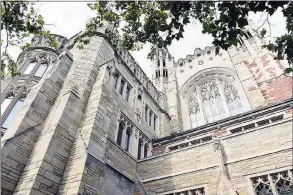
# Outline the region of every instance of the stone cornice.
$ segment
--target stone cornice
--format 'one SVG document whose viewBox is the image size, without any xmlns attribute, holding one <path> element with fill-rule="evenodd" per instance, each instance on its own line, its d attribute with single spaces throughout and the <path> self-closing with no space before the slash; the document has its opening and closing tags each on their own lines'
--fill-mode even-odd
<svg viewBox="0 0 293 195">
<path fill-rule="evenodd" d="M 224 128 L 226 127 L 224 126 L 230 126 L 234 124 L 237 124 L 241 122 L 245 122 L 251 120 L 251 119 L 259 116 L 263 116 L 265 114 L 270 113 L 281 110 L 292 108 L 293 100 L 291 97 L 290 99 L 283 101 L 279 103 L 268 105 L 261 108 L 256 109 L 240 114 L 230 117 L 217 121 L 208 124 L 182 132 L 178 133 L 165 137 L 154 140 L 153 139 L 154 146 L 163 145 L 176 141 L 186 139 L 186 137 L 193 133 L 195 133 L 202 134 L 207 132 L 211 132 L 218 129 L 219 127 Z"/>
</svg>

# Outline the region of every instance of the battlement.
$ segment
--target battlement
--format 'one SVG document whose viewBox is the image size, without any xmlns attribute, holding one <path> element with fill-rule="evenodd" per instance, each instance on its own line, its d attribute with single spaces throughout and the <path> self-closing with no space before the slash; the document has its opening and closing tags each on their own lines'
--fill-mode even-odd
<svg viewBox="0 0 293 195">
<path fill-rule="evenodd" d="M 216 56 L 215 51 L 215 47 L 213 46 L 208 46 L 203 50 L 200 48 L 196 48 L 193 55 L 191 54 L 187 55 L 185 59 L 181 58 L 175 63 L 175 66 L 183 66 L 185 63 L 190 62 L 194 60 L 200 60 L 204 58 L 204 56 L 208 56 L 210 58 L 214 56 Z M 199 65 L 202 65 L 204 63 L 203 61 L 199 61 Z M 222 54 L 220 51 L 219 56 L 223 55 Z"/>
</svg>

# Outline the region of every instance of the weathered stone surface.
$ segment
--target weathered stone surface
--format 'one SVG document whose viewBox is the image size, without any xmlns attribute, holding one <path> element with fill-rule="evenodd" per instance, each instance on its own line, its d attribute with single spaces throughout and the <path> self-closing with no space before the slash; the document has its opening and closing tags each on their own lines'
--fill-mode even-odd
<svg viewBox="0 0 293 195">
<path fill-rule="evenodd" d="M 254 194 L 253 184 L 261 178 L 268 178 L 274 195 L 278 195 L 276 178 L 292 181 L 292 98 L 292 78 L 281 74 L 288 64 L 273 60 L 273 55 L 260 47 L 261 43 L 257 35 L 244 40 L 240 48 L 231 48 L 227 51 L 220 51 L 220 55 L 214 55 L 214 47 L 207 47 L 203 50 L 196 48 L 194 54 L 175 62 L 166 49 L 159 49 L 158 54 L 152 62 L 152 79 L 148 78 L 130 54 L 122 49 L 115 41 L 116 31 L 106 24 L 105 27 L 98 29 L 99 33 L 90 38 L 90 42 L 82 51 L 74 45 L 74 37 L 69 40 L 60 36 L 54 36 L 61 45 L 57 50 L 48 47 L 45 39 L 33 38 L 32 50 L 20 56 L 19 65 L 20 76 L 13 78 L 7 76 L 1 84 L 2 102 L 9 97 L 13 99 L 1 117 L 1 126 L 20 97 L 25 100 L 8 129 L 2 128 L 1 157 L 1 194 L 8 195 L 90 195 L 94 194 L 109 195 L 166 195 L 197 194 L 246 195 Z M 49 65 L 41 78 L 34 75 L 41 63 Z M 30 74 L 23 74 L 27 67 L 36 62 Z M 249 25 L 246 30 L 252 31 Z"/>
</svg>

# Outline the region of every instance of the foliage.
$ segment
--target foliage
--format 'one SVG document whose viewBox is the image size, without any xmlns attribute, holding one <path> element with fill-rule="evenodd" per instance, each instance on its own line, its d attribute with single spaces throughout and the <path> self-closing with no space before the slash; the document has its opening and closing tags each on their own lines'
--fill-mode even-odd
<svg viewBox="0 0 293 195">
<path fill-rule="evenodd" d="M 276 38 L 275 42 L 263 46 L 276 53 L 279 60 L 287 59 L 292 65 L 293 53 L 293 3 L 286 1 L 252 1 L 232 2 L 224 1 L 220 2 L 204 1 L 174 1 L 124 2 L 119 1 L 115 2 L 106 2 L 106 1 L 87 5 L 97 14 L 92 23 L 87 26 L 92 26 L 96 25 L 101 26 L 103 20 L 107 21 L 117 27 L 120 27 L 122 32 L 121 40 L 121 45 L 128 50 L 137 49 L 141 48 L 141 44 L 148 42 L 152 44 L 152 48 L 148 57 L 153 59 L 155 47 L 168 47 L 174 39 L 177 40 L 183 38 L 184 27 L 193 20 L 198 20 L 203 26 L 203 33 L 212 35 L 214 39 L 213 43 L 216 47 L 216 53 L 218 53 L 220 48 L 227 50 L 230 47 L 239 45 L 238 38 L 245 35 L 244 26 L 248 25 L 248 14 L 250 11 L 255 12 L 263 12 L 268 15 L 266 22 L 269 22 L 268 18 L 275 13 L 278 8 L 282 8 L 283 15 L 286 17 L 287 30 L 287 34 Z M 259 33 L 259 27 L 254 33 L 264 37 L 266 33 L 265 29 Z"/>
<path fill-rule="evenodd" d="M 1 56 L 1 79 L 4 76 L 6 71 L 12 75 L 10 76 L 14 76 L 18 75 L 16 62 L 12 59 L 7 50 L 9 46 L 15 46 L 20 47 L 23 51 L 27 50 L 30 46 L 27 40 L 32 36 L 43 36 L 48 38 L 50 46 L 55 48 L 58 47 L 58 43 L 53 39 L 53 35 L 51 35 L 50 31 L 48 31 L 43 27 L 46 25 L 42 16 L 37 13 L 33 6 L 33 3 L 22 1 L 14 2 L 16 1 L 2 1 L 1 4 L 1 27 L 5 32 L 5 36 L 1 38 L 1 50 L 3 50 Z"/>
<path fill-rule="evenodd" d="M 238 46 L 238 38 L 245 35 L 244 27 L 248 24 L 248 14 L 250 11 L 255 12 L 263 12 L 268 15 L 265 22 L 269 23 L 268 17 L 275 13 L 278 8 L 282 9 L 283 14 L 286 19 L 286 28 L 287 32 L 284 36 L 277 37 L 275 41 L 263 46 L 276 53 L 279 60 L 288 60 L 290 64 L 293 64 L 293 4 L 289 1 L 238 1 L 240 2 L 226 1 L 217 2 L 209 1 L 117 1 L 101 1 L 96 3 L 88 4 L 89 8 L 97 13 L 91 21 L 86 24 L 86 32 L 78 36 L 76 40 L 78 49 L 83 49 L 90 41 L 89 37 L 92 31 L 104 25 L 105 21 L 117 27 L 121 30 L 121 46 L 128 50 L 138 50 L 142 48 L 143 44 L 148 43 L 152 45 L 148 58 L 154 57 L 156 47 L 168 47 L 175 40 L 179 40 L 183 37 L 184 27 L 193 20 L 198 20 L 203 26 L 203 33 L 212 35 L 214 39 L 213 43 L 216 47 L 216 53 L 218 53 L 220 48 L 227 50 L 231 45 Z M 2 54 L 1 61 L 1 66 L 2 76 L 5 69 L 13 76 L 17 75 L 17 68 L 16 64 L 11 58 L 7 52 L 7 46 L 18 46 L 25 50 L 31 46 L 26 40 L 33 35 L 48 37 L 50 46 L 57 48 L 58 44 L 54 40 L 52 35 L 43 27 L 46 25 L 42 16 L 38 14 L 31 3 L 23 1 L 18 2 L 12 1 L 3 1 L 1 4 L 1 29 L 6 30 L 6 37 L 1 41 L 1 45 L 5 48 Z M 260 36 L 265 37 L 268 33 L 264 30 L 259 31 L 260 26 L 254 33 Z M 293 68 L 285 70 L 289 73 Z"/>
</svg>

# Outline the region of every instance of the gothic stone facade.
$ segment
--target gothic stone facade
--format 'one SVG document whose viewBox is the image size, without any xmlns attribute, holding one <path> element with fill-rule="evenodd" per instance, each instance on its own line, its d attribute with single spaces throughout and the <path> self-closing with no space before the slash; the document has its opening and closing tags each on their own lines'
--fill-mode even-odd
<svg viewBox="0 0 293 195">
<path fill-rule="evenodd" d="M 69 39 L 58 35 L 54 35 L 60 46 L 56 49 L 48 47 L 48 41 L 43 37 L 35 37 L 29 50 L 21 54 L 18 59 L 19 76 L 12 78 L 7 75 L 1 85 L 1 172 L 1 195 L 8 195 L 94 194 L 113 195 L 229 195 L 272 195 L 291 194 L 293 177 L 292 172 L 292 76 L 282 74 L 288 64 L 275 60 L 272 53 L 261 48 L 262 40 L 252 32 L 251 24 L 247 28 L 247 35 L 239 40 L 241 47 L 222 51 L 216 56 L 213 47 L 206 47 L 204 51 L 196 48 L 194 54 L 175 62 L 166 49 L 158 49 L 152 65 L 152 79 L 148 78 L 129 53 L 118 47 L 117 31 L 108 25 L 95 30 L 90 42 L 83 50 L 77 48 L 74 41 L 76 36 Z"/>
</svg>

